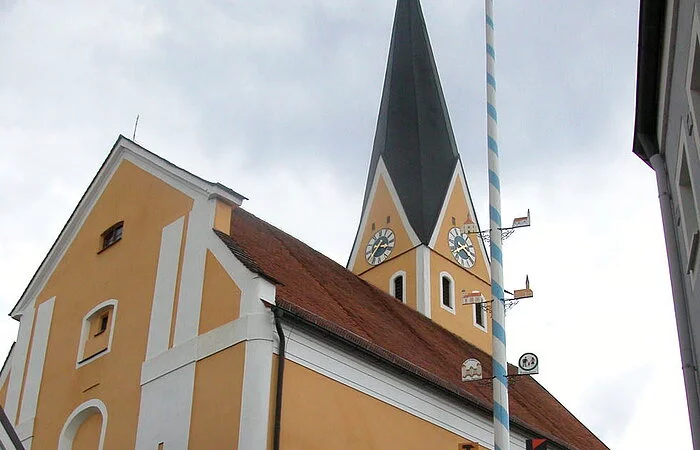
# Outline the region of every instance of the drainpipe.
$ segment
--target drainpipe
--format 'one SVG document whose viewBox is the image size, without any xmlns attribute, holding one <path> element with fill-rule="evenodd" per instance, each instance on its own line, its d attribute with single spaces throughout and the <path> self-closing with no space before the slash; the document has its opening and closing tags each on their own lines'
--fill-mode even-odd
<svg viewBox="0 0 700 450">
<path fill-rule="evenodd" d="M 284 332 L 280 320 L 283 315 L 283 310 L 273 306 L 272 309 L 274 315 L 275 325 L 279 339 L 277 374 L 275 411 L 274 424 L 273 450 L 280 450 L 280 445 L 281 419 L 283 386 L 284 377 L 285 355 L 286 344 Z"/>
<path fill-rule="evenodd" d="M 667 172 L 665 163 L 656 146 L 645 136 L 639 136 L 647 154 L 651 154 L 650 163 L 656 174 L 663 227 L 664 232 L 677 327 L 683 376 L 687 397 L 693 445 L 694 449 L 700 449 L 700 398 L 698 391 L 697 366 L 694 358 L 692 331 L 688 311 L 688 299 L 686 295 L 684 280 L 685 276 L 678 251 L 673 209 Z"/>
</svg>

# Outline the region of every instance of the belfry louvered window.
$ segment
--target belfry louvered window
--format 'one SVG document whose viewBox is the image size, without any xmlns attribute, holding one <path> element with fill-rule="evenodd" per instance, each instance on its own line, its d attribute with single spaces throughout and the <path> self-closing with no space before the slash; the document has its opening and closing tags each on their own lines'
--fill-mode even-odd
<svg viewBox="0 0 700 450">
<path fill-rule="evenodd" d="M 402 275 L 398 275 L 400 276 L 395 277 L 393 282 L 394 284 L 394 296 L 399 300 L 403 301 L 404 299 L 403 285 L 404 281 L 404 277 Z"/>
</svg>

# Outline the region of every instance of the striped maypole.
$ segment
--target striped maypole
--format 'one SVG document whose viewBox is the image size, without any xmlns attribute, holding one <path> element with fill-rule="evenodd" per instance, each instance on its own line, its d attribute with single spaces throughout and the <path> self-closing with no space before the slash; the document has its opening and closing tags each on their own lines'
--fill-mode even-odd
<svg viewBox="0 0 700 450">
<path fill-rule="evenodd" d="M 505 321 L 505 305 L 503 283 L 503 272 L 501 218 L 501 204 L 499 159 L 496 99 L 493 0 L 485 0 L 486 4 L 487 93 L 488 172 L 489 176 L 491 282 L 492 301 L 493 367 L 493 390 L 494 446 L 495 450 L 510 450 L 508 391 Z"/>
</svg>

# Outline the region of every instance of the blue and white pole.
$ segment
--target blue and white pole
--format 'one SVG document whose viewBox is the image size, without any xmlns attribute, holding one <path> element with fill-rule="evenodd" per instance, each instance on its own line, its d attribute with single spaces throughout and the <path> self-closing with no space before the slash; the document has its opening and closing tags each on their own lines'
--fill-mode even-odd
<svg viewBox="0 0 700 450">
<path fill-rule="evenodd" d="M 486 6 L 487 94 L 488 167 L 489 183 L 490 237 L 492 309 L 493 359 L 493 390 L 494 446 L 495 450 L 510 450 L 508 391 L 505 321 L 505 305 L 503 283 L 503 271 L 501 217 L 501 203 L 496 94 L 494 37 L 493 0 L 485 0 Z"/>
</svg>

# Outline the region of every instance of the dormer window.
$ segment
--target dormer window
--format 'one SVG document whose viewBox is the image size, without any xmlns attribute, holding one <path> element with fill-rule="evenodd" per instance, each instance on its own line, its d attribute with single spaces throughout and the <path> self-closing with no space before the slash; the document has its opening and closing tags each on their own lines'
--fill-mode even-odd
<svg viewBox="0 0 700 450">
<path fill-rule="evenodd" d="M 113 225 L 103 232 L 101 236 L 102 240 L 102 243 L 100 251 L 104 250 L 121 240 L 123 232 L 123 226 L 124 222 L 121 221 Z"/>
</svg>

